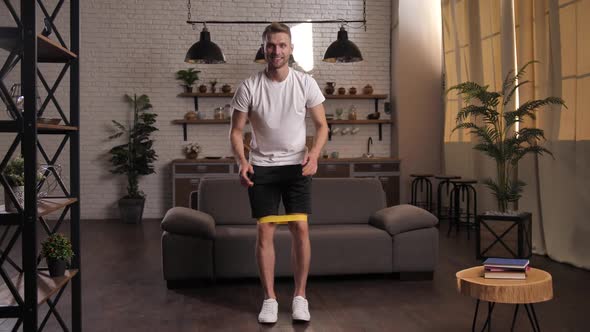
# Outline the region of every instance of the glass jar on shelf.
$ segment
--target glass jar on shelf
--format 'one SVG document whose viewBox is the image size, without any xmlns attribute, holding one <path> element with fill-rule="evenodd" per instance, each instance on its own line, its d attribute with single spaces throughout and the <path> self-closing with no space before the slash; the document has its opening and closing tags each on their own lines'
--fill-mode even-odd
<svg viewBox="0 0 590 332">
<path fill-rule="evenodd" d="M 351 105 L 348 112 L 348 120 L 357 120 L 357 111 L 355 105 Z"/>
</svg>

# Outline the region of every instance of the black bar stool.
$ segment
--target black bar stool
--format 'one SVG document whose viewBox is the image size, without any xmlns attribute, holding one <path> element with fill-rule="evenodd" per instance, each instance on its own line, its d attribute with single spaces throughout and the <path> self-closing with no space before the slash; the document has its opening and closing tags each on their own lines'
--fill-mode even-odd
<svg viewBox="0 0 590 332">
<path fill-rule="evenodd" d="M 432 212 L 432 184 L 429 178 L 434 176 L 431 174 L 410 174 L 414 179 L 411 184 L 411 205 L 417 206 L 425 209 Z M 418 186 L 420 190 L 420 196 L 418 190 Z M 426 191 L 424 193 L 424 187 L 426 187 Z M 418 200 L 419 198 L 425 200 Z"/>
<path fill-rule="evenodd" d="M 465 179 L 450 180 L 453 187 L 450 194 L 450 211 L 451 215 L 449 219 L 449 226 L 447 236 L 449 236 L 453 226 L 456 227 L 456 232 L 459 233 L 459 228 L 463 226 L 467 228 L 467 238 L 470 239 L 470 230 L 475 227 L 475 224 L 477 212 L 477 195 L 474 184 L 477 184 L 477 180 Z"/>
<path fill-rule="evenodd" d="M 436 203 L 437 214 L 436 214 L 439 219 L 439 221 L 445 219 L 449 219 L 451 215 L 450 209 L 450 204 L 449 197 L 450 191 L 453 184 L 452 184 L 451 180 L 456 180 L 462 178 L 460 176 L 448 175 L 436 175 L 435 179 L 439 180 L 437 188 L 437 205 Z M 447 191 L 444 197 L 445 197 L 447 202 L 449 202 L 448 206 L 443 206 L 443 190 Z"/>
</svg>

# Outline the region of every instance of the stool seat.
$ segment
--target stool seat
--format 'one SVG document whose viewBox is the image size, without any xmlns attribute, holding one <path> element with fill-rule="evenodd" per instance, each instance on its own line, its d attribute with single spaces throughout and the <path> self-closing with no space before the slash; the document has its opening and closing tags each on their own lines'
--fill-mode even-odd
<svg viewBox="0 0 590 332">
<path fill-rule="evenodd" d="M 460 176 L 450 175 L 434 175 L 435 179 L 453 180 L 454 179 L 461 179 L 461 177 Z"/>
<path fill-rule="evenodd" d="M 456 180 L 451 180 L 452 183 L 457 184 L 477 184 L 478 182 L 478 180 L 470 179 L 454 179 Z"/>
<path fill-rule="evenodd" d="M 410 174 L 411 177 L 432 177 L 435 175 L 431 174 L 422 174 L 418 173 L 416 174 Z"/>
</svg>

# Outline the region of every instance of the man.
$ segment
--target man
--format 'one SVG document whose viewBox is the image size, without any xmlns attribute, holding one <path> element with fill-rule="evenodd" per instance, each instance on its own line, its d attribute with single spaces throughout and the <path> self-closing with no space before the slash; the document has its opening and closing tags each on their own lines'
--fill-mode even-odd
<svg viewBox="0 0 590 332">
<path fill-rule="evenodd" d="M 277 321 L 278 305 L 274 288 L 275 255 L 273 241 L 275 229 L 279 223 L 287 223 L 292 236 L 291 261 L 294 273 L 295 288 L 292 306 L 292 316 L 294 320 L 309 321 L 310 316 L 305 292 L 311 254 L 307 220 L 307 216 L 311 211 L 311 176 L 316 173 L 318 160 L 322 148 L 327 140 L 328 130 L 323 103 L 325 99 L 318 85 L 310 75 L 290 69 L 287 63 L 293 50 L 289 26 L 272 22 L 263 32 L 264 51 L 267 64 L 266 69 L 246 79 L 237 90 L 231 104 L 233 111 L 230 138 L 233 151 L 240 168 L 239 175 L 242 184 L 248 187 L 252 216 L 258 220 L 257 227 L 256 257 L 265 298 L 258 319 L 262 323 L 273 323 Z M 316 129 L 315 142 L 310 151 L 306 147 L 306 112 L 310 114 Z M 249 119 L 252 129 L 249 161 L 245 159 L 243 143 L 243 129 Z M 281 198 L 285 209 L 286 215 L 277 215 Z"/>
</svg>

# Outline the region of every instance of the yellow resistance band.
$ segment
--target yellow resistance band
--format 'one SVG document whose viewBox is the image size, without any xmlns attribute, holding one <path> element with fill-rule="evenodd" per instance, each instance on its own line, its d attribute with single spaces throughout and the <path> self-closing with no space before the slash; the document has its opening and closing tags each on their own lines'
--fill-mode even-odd
<svg viewBox="0 0 590 332">
<path fill-rule="evenodd" d="M 283 224 L 294 221 L 303 221 L 307 222 L 308 218 L 308 214 L 290 214 L 288 215 L 273 215 L 262 217 L 258 219 L 258 222 L 263 223 L 272 223 Z"/>
</svg>

